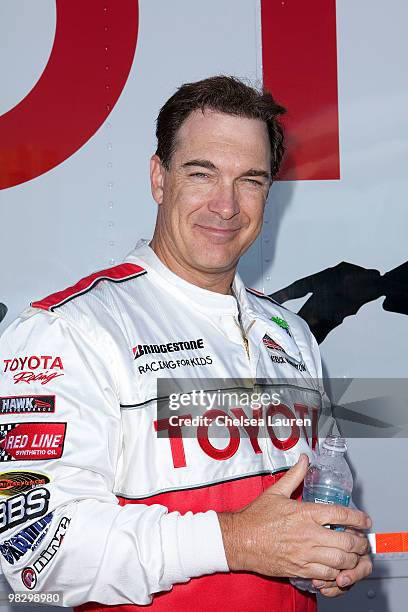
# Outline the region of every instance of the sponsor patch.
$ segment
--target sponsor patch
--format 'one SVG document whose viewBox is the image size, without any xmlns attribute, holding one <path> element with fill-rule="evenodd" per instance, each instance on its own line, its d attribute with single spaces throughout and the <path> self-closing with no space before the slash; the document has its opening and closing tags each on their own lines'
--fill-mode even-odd
<svg viewBox="0 0 408 612">
<path fill-rule="evenodd" d="M 290 329 L 288 324 L 285 320 L 280 317 L 276 316 L 272 316 L 271 319 L 274 322 L 280 327 L 283 329 L 290 335 Z"/>
<path fill-rule="evenodd" d="M 290 358 L 286 353 L 282 347 L 272 339 L 269 335 L 265 334 L 262 340 L 265 347 L 270 350 L 275 350 L 279 351 L 286 356 L 270 354 L 270 358 L 273 363 L 282 364 L 286 364 L 286 363 L 290 365 L 300 372 L 306 372 L 306 367 L 304 362 L 297 362 Z"/>
<path fill-rule="evenodd" d="M 41 553 L 37 560 L 34 562 L 32 567 L 24 568 L 21 574 L 23 584 L 29 589 L 33 589 L 37 582 L 37 577 L 47 566 L 53 559 L 58 551 L 63 541 L 65 535 L 70 523 L 70 519 L 64 516 L 60 521 L 60 522 L 49 545 Z"/>
<path fill-rule="evenodd" d="M 31 396 L 22 396 L 0 397 L 0 414 L 17 414 L 40 413 L 51 413 L 55 412 L 55 395 L 50 396 L 44 395 L 33 395 Z"/>
<path fill-rule="evenodd" d="M 11 423 L 0 426 L 0 462 L 23 460 L 38 460 L 55 459 L 62 456 L 66 427 L 66 423 L 50 422 L 40 422 L 38 423 Z"/>
<path fill-rule="evenodd" d="M 265 347 L 272 350 L 276 350 L 283 351 L 283 348 L 276 342 L 267 334 L 265 334 L 262 340 Z"/>
<path fill-rule="evenodd" d="M 0 473 L 0 495 L 5 496 L 13 496 L 30 490 L 38 486 L 48 484 L 50 481 L 49 477 L 43 474 L 29 471 L 12 471 L 8 472 Z"/>
<path fill-rule="evenodd" d="M 4 501 L 0 502 L 0 533 L 13 528 L 29 520 L 32 520 L 44 516 L 48 512 L 50 492 L 44 488 L 36 488 L 31 491 L 10 498 Z"/>
<path fill-rule="evenodd" d="M 64 368 L 61 357 L 57 356 L 43 355 L 30 355 L 32 356 L 15 357 L 3 360 L 4 366 L 4 373 L 12 374 L 14 380 L 14 384 L 23 383 L 29 384 L 36 381 L 43 385 L 48 384 L 51 380 L 64 375 Z"/>
<path fill-rule="evenodd" d="M 144 374 L 150 372 L 155 372 L 166 369 L 175 369 L 181 367 L 192 367 L 209 365 L 213 363 L 212 357 L 208 355 L 204 357 L 195 357 L 183 359 L 179 359 L 164 361 L 160 360 L 151 362 L 144 365 L 139 365 L 138 368 L 139 374 Z"/>
<path fill-rule="evenodd" d="M 30 590 L 31 590 L 35 587 L 37 582 L 37 578 L 35 572 L 32 567 L 26 567 L 22 572 L 21 576 L 23 584 Z"/>
<path fill-rule="evenodd" d="M 162 344 L 139 344 L 133 347 L 132 350 L 135 360 L 144 355 L 154 354 L 164 354 L 176 352 L 196 350 L 204 348 L 204 339 L 200 338 L 195 340 L 187 340 L 174 342 L 170 342 Z"/>
<path fill-rule="evenodd" d="M 300 372 L 306 372 L 306 367 L 304 363 L 305 362 L 302 362 L 298 363 L 286 357 L 286 362 L 290 365 L 296 369 Z"/>
<path fill-rule="evenodd" d="M 37 548 L 44 538 L 49 528 L 49 526 L 52 520 L 53 514 L 49 512 L 49 514 L 38 520 L 27 527 L 14 536 L 6 540 L 0 544 L 0 552 L 5 559 L 9 564 L 13 565 L 18 561 L 29 551 L 33 551 Z"/>
</svg>

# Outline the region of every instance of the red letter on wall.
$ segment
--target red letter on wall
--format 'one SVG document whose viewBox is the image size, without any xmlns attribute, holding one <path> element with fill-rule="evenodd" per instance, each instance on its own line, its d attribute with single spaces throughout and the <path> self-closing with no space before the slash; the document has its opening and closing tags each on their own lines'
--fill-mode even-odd
<svg viewBox="0 0 408 612">
<path fill-rule="evenodd" d="M 286 131 L 287 152 L 279 176 L 280 180 L 319 180 L 340 178 L 338 113 L 336 27 L 336 0 L 315 0 L 311 3 L 304 0 L 261 0 L 263 77 L 265 86 L 288 111 L 283 120 Z"/>
</svg>

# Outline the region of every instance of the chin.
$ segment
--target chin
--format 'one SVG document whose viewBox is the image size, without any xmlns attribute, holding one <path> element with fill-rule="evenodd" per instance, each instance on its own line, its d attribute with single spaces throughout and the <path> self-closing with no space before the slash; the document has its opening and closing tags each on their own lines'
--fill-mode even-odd
<svg viewBox="0 0 408 612">
<path fill-rule="evenodd" d="M 225 270 L 229 269 L 237 263 L 238 256 L 230 252 L 216 252 L 219 250 L 215 248 L 212 252 L 194 253 L 194 258 L 196 265 L 202 269 L 203 271 L 208 270 Z"/>
<path fill-rule="evenodd" d="M 204 236 L 199 231 L 195 235 L 190 235 L 188 242 L 188 256 L 196 266 L 200 268 L 204 271 L 207 269 L 218 270 L 227 270 L 236 265 L 243 250 L 241 237 L 236 236 L 228 241 L 212 237 Z"/>
</svg>

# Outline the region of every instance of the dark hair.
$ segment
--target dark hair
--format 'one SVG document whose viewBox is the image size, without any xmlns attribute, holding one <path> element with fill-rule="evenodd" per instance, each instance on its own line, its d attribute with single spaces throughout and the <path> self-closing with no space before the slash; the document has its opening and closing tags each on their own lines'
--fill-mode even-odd
<svg viewBox="0 0 408 612">
<path fill-rule="evenodd" d="M 209 109 L 227 114 L 262 120 L 266 123 L 268 131 L 271 149 L 271 177 L 274 178 L 278 172 L 284 151 L 284 136 L 282 127 L 277 117 L 285 112 L 284 108 L 277 103 L 269 92 L 263 89 L 259 91 L 235 77 L 220 75 L 195 82 L 182 85 L 167 101 L 161 109 L 158 116 L 156 124 L 157 148 L 156 152 L 165 168 L 169 169 L 171 158 L 176 146 L 177 133 L 183 123 L 193 111 Z"/>
</svg>

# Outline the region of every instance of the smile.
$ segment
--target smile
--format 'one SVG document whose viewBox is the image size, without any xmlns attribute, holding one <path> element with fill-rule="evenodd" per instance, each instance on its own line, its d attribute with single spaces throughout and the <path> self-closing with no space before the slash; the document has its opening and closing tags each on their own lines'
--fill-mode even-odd
<svg viewBox="0 0 408 612">
<path fill-rule="evenodd" d="M 221 237 L 229 237 L 233 235 L 240 230 L 240 228 L 232 229 L 223 229 L 205 226 L 199 225 L 197 225 L 198 228 L 206 233 Z"/>
</svg>

